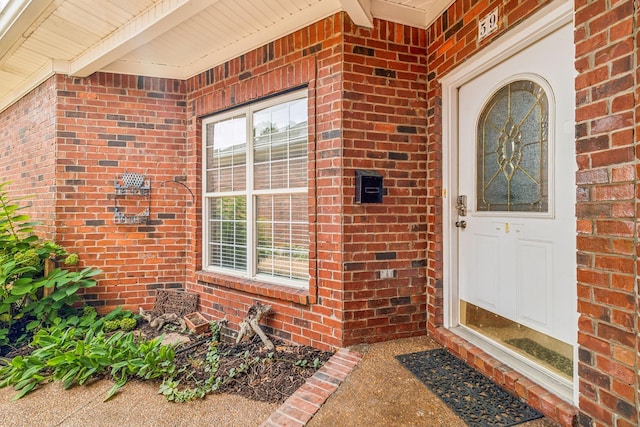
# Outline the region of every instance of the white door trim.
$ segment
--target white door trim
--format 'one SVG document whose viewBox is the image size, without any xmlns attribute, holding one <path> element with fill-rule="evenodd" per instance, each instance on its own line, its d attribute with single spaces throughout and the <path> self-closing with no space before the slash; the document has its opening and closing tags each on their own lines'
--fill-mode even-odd
<svg viewBox="0 0 640 427">
<path fill-rule="evenodd" d="M 458 170 L 457 163 L 458 155 L 457 114 L 458 108 L 457 99 L 458 89 L 464 84 L 565 25 L 573 22 L 573 2 L 566 0 L 556 0 L 526 20 L 475 55 L 441 79 L 442 89 L 442 114 L 443 220 L 443 269 L 444 327 L 449 328 L 459 327 L 457 260 L 457 230 L 454 225 L 457 215 L 454 197 L 449 196 L 455 193 L 458 186 Z M 572 387 L 562 387 L 552 390 L 573 403 L 577 401 L 578 396 L 577 377 L 577 363 L 574 363 L 574 383 Z M 535 372 L 524 372 L 536 378 Z M 517 366 L 524 371 L 529 371 L 525 366 Z M 514 365 L 521 365 L 515 361 Z"/>
</svg>

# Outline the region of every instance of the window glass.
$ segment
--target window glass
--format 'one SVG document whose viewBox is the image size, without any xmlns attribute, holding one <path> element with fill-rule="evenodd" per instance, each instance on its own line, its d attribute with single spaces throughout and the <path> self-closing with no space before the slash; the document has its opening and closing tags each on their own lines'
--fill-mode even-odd
<svg viewBox="0 0 640 427">
<path fill-rule="evenodd" d="M 254 189 L 276 189 L 306 186 L 307 156 L 307 118 L 301 114 L 306 111 L 306 100 L 293 102 L 277 105 L 255 112 L 253 117 L 254 147 Z"/>
<path fill-rule="evenodd" d="M 243 197 L 221 197 L 210 199 L 210 211 L 209 226 L 210 234 L 209 238 L 210 252 L 210 264 L 239 270 L 246 269 L 247 255 L 247 233 L 246 210 L 246 199 Z"/>
<path fill-rule="evenodd" d="M 548 112 L 549 108 L 547 96 L 543 88 L 533 81 L 519 80 L 508 84 L 496 92 L 486 105 L 480 117 L 477 133 L 478 145 L 477 170 L 477 211 L 487 211 L 548 212 Z"/>
<path fill-rule="evenodd" d="M 246 117 L 240 116 L 209 124 L 206 128 L 206 134 L 207 144 L 206 148 L 207 186 L 207 192 L 220 192 L 244 190 L 246 179 Z"/>
<path fill-rule="evenodd" d="M 257 229 L 258 231 L 257 246 L 258 256 L 258 273 L 288 277 L 294 279 L 305 279 L 308 275 L 308 216 L 300 211 L 306 211 L 306 195 L 297 195 L 281 195 L 257 196 L 257 209 L 259 213 Z"/>
<path fill-rule="evenodd" d="M 205 120 L 205 175 L 208 221 L 206 268 L 222 269 L 248 276 L 300 286 L 308 282 L 309 275 L 308 170 L 308 157 L 307 98 L 289 94 L 282 98 L 246 107 L 240 111 Z"/>
</svg>

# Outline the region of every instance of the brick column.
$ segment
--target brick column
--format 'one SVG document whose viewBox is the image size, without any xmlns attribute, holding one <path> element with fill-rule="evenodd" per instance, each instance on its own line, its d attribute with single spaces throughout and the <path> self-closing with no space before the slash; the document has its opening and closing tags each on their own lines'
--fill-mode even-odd
<svg viewBox="0 0 640 427">
<path fill-rule="evenodd" d="M 578 168 L 577 177 L 578 261 L 579 358 L 580 426 L 632 426 L 638 423 L 638 382 L 637 369 L 638 357 L 637 314 L 638 304 L 636 283 L 637 267 L 637 166 L 635 125 L 636 121 L 634 93 L 637 89 L 634 48 L 634 13 L 634 1 L 628 0 L 609 6 L 609 2 L 575 1 L 576 85 L 576 145 Z"/>
</svg>

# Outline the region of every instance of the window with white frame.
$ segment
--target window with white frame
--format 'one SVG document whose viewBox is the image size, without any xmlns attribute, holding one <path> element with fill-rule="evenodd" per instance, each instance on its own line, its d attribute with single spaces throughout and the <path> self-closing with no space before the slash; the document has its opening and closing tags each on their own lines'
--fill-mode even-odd
<svg viewBox="0 0 640 427">
<path fill-rule="evenodd" d="M 308 283 L 309 269 L 308 183 L 308 134 L 307 119 L 308 113 L 306 93 L 295 92 L 207 118 L 203 121 L 204 157 L 204 263 L 205 269 L 233 274 L 265 281 L 302 287 Z"/>
</svg>

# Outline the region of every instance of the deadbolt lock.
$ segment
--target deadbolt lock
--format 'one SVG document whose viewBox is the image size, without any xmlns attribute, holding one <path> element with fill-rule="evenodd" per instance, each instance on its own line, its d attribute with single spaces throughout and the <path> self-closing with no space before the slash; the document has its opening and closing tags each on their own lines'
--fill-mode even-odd
<svg viewBox="0 0 640 427">
<path fill-rule="evenodd" d="M 457 210 L 459 216 L 466 216 L 467 214 L 467 196 L 465 195 L 459 195 L 457 198 L 457 202 L 456 206 Z"/>
</svg>

